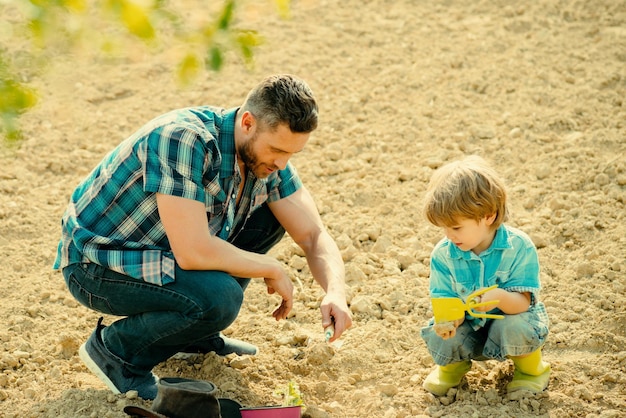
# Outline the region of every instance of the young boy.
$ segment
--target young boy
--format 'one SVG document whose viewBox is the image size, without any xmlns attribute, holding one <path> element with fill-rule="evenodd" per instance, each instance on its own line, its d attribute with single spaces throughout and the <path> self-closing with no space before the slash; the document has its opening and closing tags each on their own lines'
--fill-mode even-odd
<svg viewBox="0 0 626 418">
<path fill-rule="evenodd" d="M 548 333 L 549 322 L 545 308 L 538 298 L 540 287 L 538 255 L 535 246 L 526 234 L 503 223 L 507 218 L 506 191 L 503 182 L 496 172 L 480 157 L 471 156 L 443 166 L 434 173 L 427 190 L 424 209 L 425 217 L 436 226 L 441 227 L 446 236 L 432 250 L 430 268 L 430 298 L 458 298 L 465 302 L 475 291 L 494 285 L 499 286 L 484 293 L 475 302 L 499 301 L 483 307 L 477 307 L 474 311 L 488 311 L 492 314 L 503 314 L 503 319 L 477 318 L 466 314 L 464 318 L 448 323 L 436 324 L 434 319 L 420 332 L 437 366 L 423 382 L 424 389 L 438 396 L 444 396 L 449 389 L 459 385 L 463 377 L 471 369 L 471 360 L 497 359 L 502 361 L 510 358 L 516 367 L 513 378 L 506 391 L 526 390 L 536 393 L 544 390 L 548 384 L 551 366 L 542 360 L 541 349 Z"/>
</svg>

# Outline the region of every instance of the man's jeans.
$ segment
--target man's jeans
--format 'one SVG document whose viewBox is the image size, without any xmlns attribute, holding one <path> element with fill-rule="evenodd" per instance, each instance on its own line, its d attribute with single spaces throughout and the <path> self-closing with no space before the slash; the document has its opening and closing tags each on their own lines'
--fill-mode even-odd
<svg viewBox="0 0 626 418">
<path fill-rule="evenodd" d="M 421 329 L 421 334 L 435 363 L 439 365 L 445 365 L 471 359 L 476 360 L 485 360 L 489 359 L 504 360 L 510 356 L 518 356 L 531 353 L 543 346 L 548 333 L 548 326 L 541 321 L 536 313 L 531 311 L 513 315 L 505 315 L 503 319 L 489 319 L 484 327 L 475 331 L 467 320 L 457 328 L 455 336 L 446 340 L 438 336 L 433 329 L 433 320 L 430 321 L 429 326 Z"/>
<path fill-rule="evenodd" d="M 102 337 L 106 348 L 130 366 L 142 370 L 149 370 L 191 344 L 197 344 L 225 329 L 236 319 L 243 301 L 243 293 L 250 279 L 233 277 L 221 271 L 192 271 L 176 268 L 174 282 L 160 286 L 138 280 L 110 270 L 94 263 L 71 264 L 62 270 L 70 293 L 83 305 L 102 313 L 125 317 L 111 324 L 103 330 Z M 244 228 L 237 233 L 232 243 L 239 248 L 258 253 L 265 253 L 281 240 L 285 232 L 266 205 L 254 212 Z"/>
</svg>

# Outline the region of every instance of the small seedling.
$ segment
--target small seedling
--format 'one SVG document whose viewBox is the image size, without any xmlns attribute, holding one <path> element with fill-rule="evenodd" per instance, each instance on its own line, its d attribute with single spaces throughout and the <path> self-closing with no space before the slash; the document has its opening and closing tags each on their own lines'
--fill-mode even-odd
<svg viewBox="0 0 626 418">
<path fill-rule="evenodd" d="M 282 388 L 278 388 L 275 393 L 283 398 L 282 406 L 305 406 L 302 396 L 297 383 L 291 379 L 286 386 Z"/>
</svg>

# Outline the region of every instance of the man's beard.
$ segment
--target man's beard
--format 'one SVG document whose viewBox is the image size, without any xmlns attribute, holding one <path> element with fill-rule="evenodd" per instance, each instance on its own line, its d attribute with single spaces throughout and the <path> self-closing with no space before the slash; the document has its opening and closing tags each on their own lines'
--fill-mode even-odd
<svg viewBox="0 0 626 418">
<path fill-rule="evenodd" d="M 237 148 L 237 154 L 240 159 L 244 164 L 247 171 L 252 173 L 258 178 L 265 178 L 269 175 L 266 170 L 263 170 L 263 166 L 267 165 L 263 163 L 259 163 L 258 159 L 254 151 L 253 146 L 257 138 L 257 134 L 253 135 L 246 143 Z M 272 167 L 272 169 L 277 169 L 276 167 Z"/>
<path fill-rule="evenodd" d="M 255 170 L 254 170 L 258 165 L 257 158 L 253 150 L 253 145 L 257 138 L 256 134 L 245 143 L 237 148 L 237 152 L 238 156 L 245 166 L 248 171 L 252 171 L 254 174 Z"/>
</svg>

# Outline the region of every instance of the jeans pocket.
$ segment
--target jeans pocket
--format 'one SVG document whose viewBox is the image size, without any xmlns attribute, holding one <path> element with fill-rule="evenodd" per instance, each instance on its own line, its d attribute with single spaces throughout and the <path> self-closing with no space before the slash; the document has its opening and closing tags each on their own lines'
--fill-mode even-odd
<svg viewBox="0 0 626 418">
<path fill-rule="evenodd" d="M 117 315 L 110 305 L 107 299 L 97 295 L 90 291 L 81 283 L 89 276 L 89 280 L 95 280 L 83 270 L 82 265 L 67 266 L 63 271 L 63 273 L 68 290 L 77 301 L 88 308 L 107 314 Z"/>
</svg>

